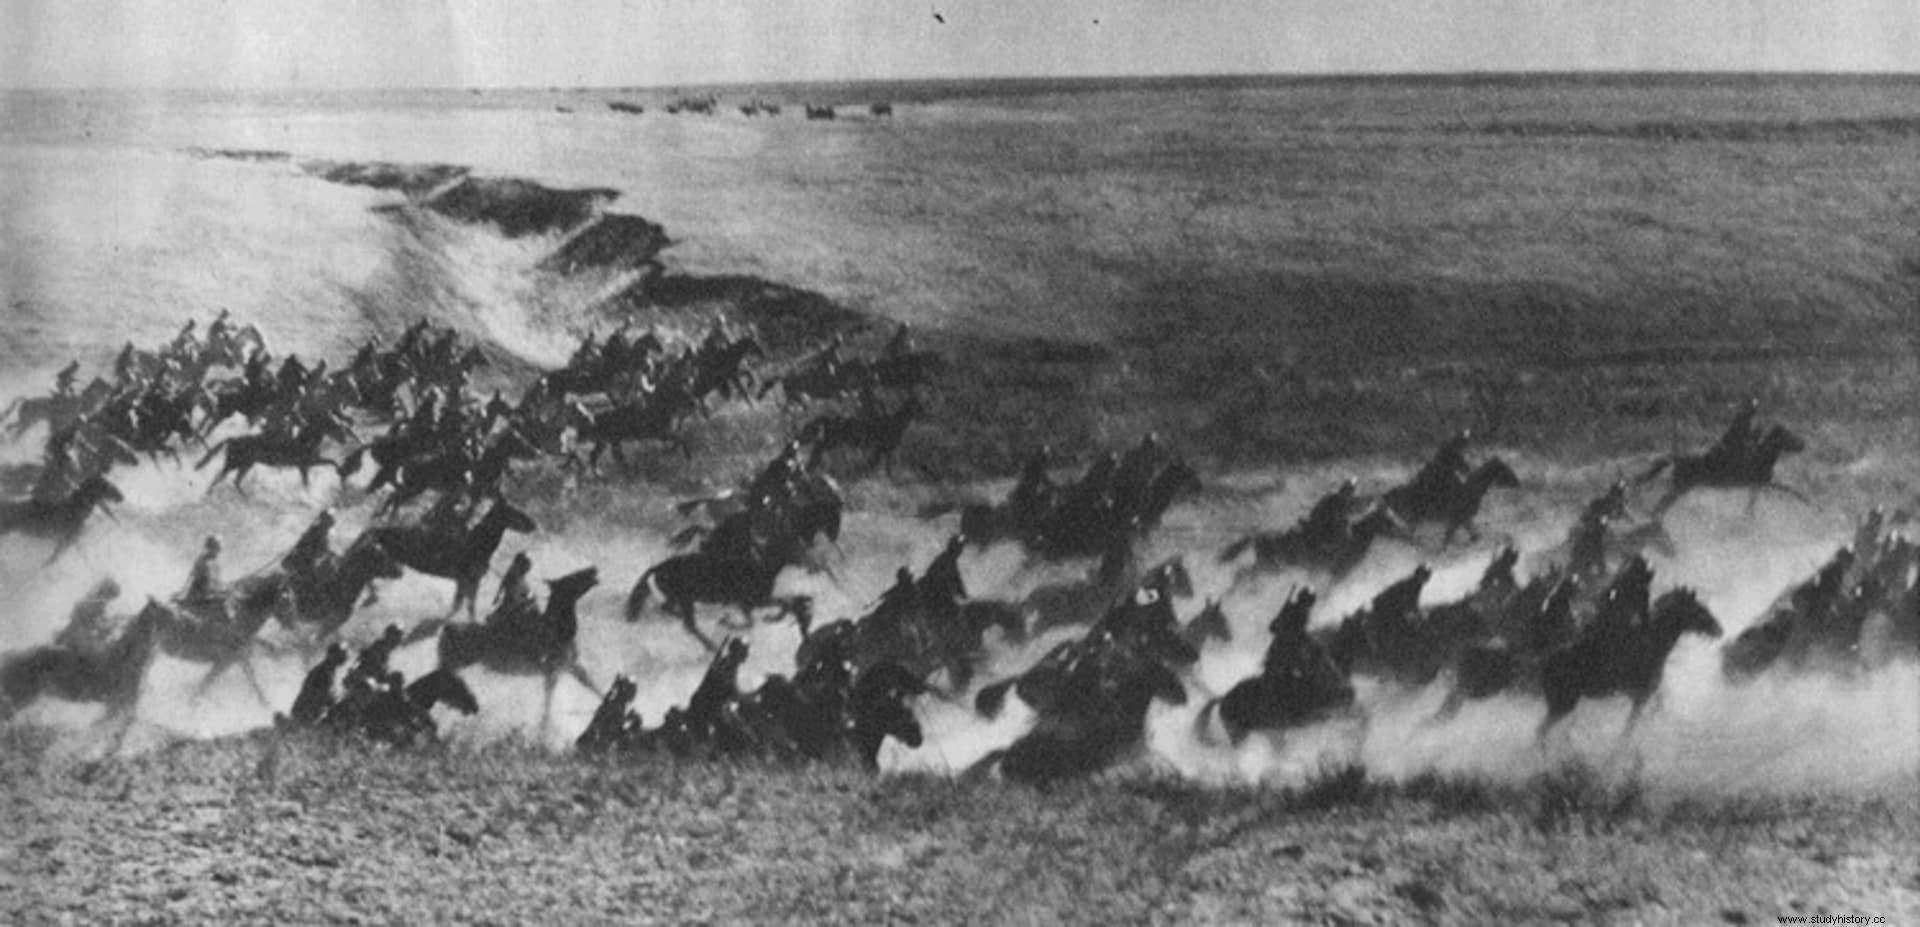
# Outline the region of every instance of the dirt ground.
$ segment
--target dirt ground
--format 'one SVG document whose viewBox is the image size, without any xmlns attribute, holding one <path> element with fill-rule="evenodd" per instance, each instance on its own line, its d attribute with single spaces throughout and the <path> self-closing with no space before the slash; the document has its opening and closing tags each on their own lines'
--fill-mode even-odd
<svg viewBox="0 0 1920 927">
<path fill-rule="evenodd" d="M 1862 914 L 1910 924 L 1920 913 L 1920 793 L 1909 780 L 1846 798 L 1666 795 L 1573 766 L 1516 786 L 1430 777 L 1389 784 L 1337 769 L 1294 791 L 1203 790 L 1139 770 L 1045 792 L 999 783 L 873 777 L 856 769 L 656 760 L 602 766 L 508 742 L 409 753 L 271 734 L 190 743 L 106 763 L 78 759 L 49 731 L 17 728 L 5 733 L 0 905 L 13 923 L 76 922 L 588 923 L 887 922 L 1062 923 L 1771 923 L 1778 914 Z"/>
</svg>

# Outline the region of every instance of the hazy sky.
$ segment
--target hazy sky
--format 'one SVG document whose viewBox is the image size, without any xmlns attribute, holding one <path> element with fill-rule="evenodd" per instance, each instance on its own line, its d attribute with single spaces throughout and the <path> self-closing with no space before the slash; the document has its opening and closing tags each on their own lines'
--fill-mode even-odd
<svg viewBox="0 0 1920 927">
<path fill-rule="evenodd" d="M 0 4 L 0 85 L 55 87 L 303 87 L 637 85 L 758 80 L 965 76 L 1398 71 L 1645 69 L 1920 71 L 1920 0 L 564 0 L 6 0 Z"/>
</svg>

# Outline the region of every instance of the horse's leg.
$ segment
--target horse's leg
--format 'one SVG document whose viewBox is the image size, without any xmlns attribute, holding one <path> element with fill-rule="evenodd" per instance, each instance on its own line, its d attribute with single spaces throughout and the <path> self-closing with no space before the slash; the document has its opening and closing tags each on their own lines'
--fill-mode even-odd
<svg viewBox="0 0 1920 927">
<path fill-rule="evenodd" d="M 583 666 L 576 660 L 569 665 L 568 670 L 569 675 L 596 695 L 604 692 L 596 684 Z"/>
<path fill-rule="evenodd" d="M 1769 482 L 1758 487 L 1756 493 L 1760 491 L 1773 491 L 1784 495 L 1805 505 L 1810 506 L 1814 504 L 1808 496 L 1790 487 L 1777 483 Z"/>
<path fill-rule="evenodd" d="M 545 674 L 543 709 L 539 730 L 541 742 L 545 740 L 545 736 L 550 726 L 554 693 L 557 686 L 559 674 L 557 670 L 550 670 Z"/>
<path fill-rule="evenodd" d="M 272 703 L 260 682 L 251 660 L 248 656 L 243 656 L 239 661 L 243 674 L 259 702 L 263 707 L 272 708 Z"/>
<path fill-rule="evenodd" d="M 676 610 L 671 603 L 663 606 L 671 613 L 678 614 L 684 627 L 692 636 L 709 650 L 717 652 L 719 646 L 699 629 L 695 620 L 695 607 L 693 601 L 689 600 L 683 603 L 681 608 Z"/>
<path fill-rule="evenodd" d="M 215 661 L 210 667 L 207 673 L 193 691 L 190 698 L 194 702 L 198 702 L 226 670 L 232 666 L 234 661 L 227 660 L 225 661 Z"/>
</svg>

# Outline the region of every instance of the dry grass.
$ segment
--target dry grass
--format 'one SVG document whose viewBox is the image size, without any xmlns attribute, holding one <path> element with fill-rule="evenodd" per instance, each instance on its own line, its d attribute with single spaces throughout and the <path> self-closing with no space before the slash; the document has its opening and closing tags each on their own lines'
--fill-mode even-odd
<svg viewBox="0 0 1920 927">
<path fill-rule="evenodd" d="M 1531 782 L 1506 784 L 1428 776 L 1401 783 L 1369 781 L 1359 769 L 1333 769 L 1298 790 L 1216 790 L 1134 773 L 1040 791 L 998 783 L 874 777 L 850 768 L 646 760 L 605 766 L 508 741 L 410 754 L 273 735 L 181 744 L 145 755 L 91 765 L 48 757 L 49 732 L 16 728 L 4 733 L 5 867 L 0 906 L 25 923 L 63 918 L 176 921 L 566 922 L 921 921 L 1117 923 L 1142 921 L 1509 922 L 1573 918 L 1678 923 L 1815 911 L 1897 914 L 1920 906 L 1920 800 L 1910 788 L 1846 798 L 1657 795 L 1573 766 Z"/>
</svg>

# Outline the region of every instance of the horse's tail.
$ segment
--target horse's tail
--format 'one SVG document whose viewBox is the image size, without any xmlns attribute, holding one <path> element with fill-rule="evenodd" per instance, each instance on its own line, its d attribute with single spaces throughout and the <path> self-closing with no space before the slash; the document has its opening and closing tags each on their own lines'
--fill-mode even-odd
<svg viewBox="0 0 1920 927">
<path fill-rule="evenodd" d="M 625 607 L 625 617 L 628 622 L 634 622 L 639 619 L 645 608 L 651 593 L 652 579 L 658 568 L 657 566 L 642 574 L 628 596 Z"/>
<path fill-rule="evenodd" d="M 195 465 L 196 470 L 204 469 L 215 457 L 219 456 L 226 447 L 230 443 L 231 439 L 224 439 L 217 444 L 211 447 L 206 454 Z"/>
<path fill-rule="evenodd" d="M 1649 469 L 1633 481 L 1637 485 L 1644 484 L 1658 478 L 1673 462 L 1673 458 L 1669 456 L 1663 456 L 1655 461 Z"/>
<path fill-rule="evenodd" d="M 1255 535 L 1246 535 L 1226 546 L 1219 555 L 1218 562 L 1223 563 L 1228 563 L 1237 559 L 1254 544 Z"/>
</svg>

